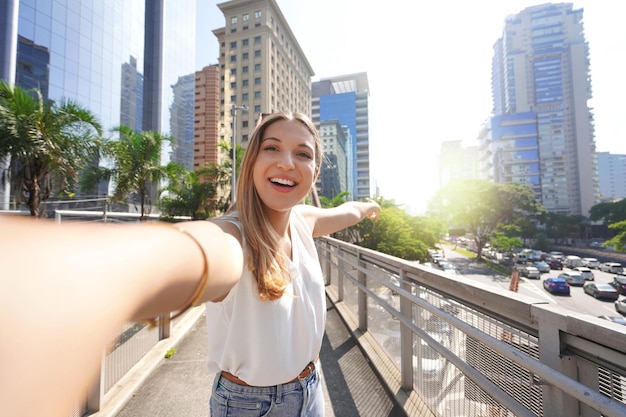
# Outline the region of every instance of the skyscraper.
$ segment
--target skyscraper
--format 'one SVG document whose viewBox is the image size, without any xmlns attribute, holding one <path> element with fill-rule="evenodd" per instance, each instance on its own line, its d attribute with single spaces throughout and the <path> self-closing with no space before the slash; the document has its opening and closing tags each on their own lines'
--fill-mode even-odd
<svg viewBox="0 0 626 417">
<path fill-rule="evenodd" d="M 313 103 L 313 120 L 319 130 L 321 121 L 338 120 L 341 125 L 348 127 L 349 135 L 352 140 L 347 149 L 349 171 L 348 176 L 348 190 L 351 194 L 349 198 L 357 201 L 371 197 L 370 182 L 368 105 L 369 93 L 368 81 L 366 72 L 326 78 L 314 83 L 312 87 Z"/>
<path fill-rule="evenodd" d="M 501 174 L 500 180 L 526 183 L 534 188 L 541 203 L 550 211 L 565 214 L 587 214 L 590 208 L 598 202 L 598 184 L 593 121 L 592 113 L 587 102 L 592 97 L 589 70 L 589 49 L 584 34 L 583 9 L 573 9 L 571 2 L 530 7 L 506 19 L 502 37 L 495 42 L 492 66 L 492 88 L 494 107 L 494 117 L 491 124 L 498 127 L 499 132 L 486 139 L 493 141 L 503 140 L 508 142 L 498 147 L 500 159 L 492 162 Z"/>
<path fill-rule="evenodd" d="M 226 19 L 226 26 L 213 31 L 219 42 L 219 64 L 222 87 L 220 102 L 220 117 L 224 124 L 220 128 L 220 140 L 231 142 L 234 128 L 237 142 L 244 147 L 261 114 L 279 111 L 295 111 L 311 116 L 311 79 L 313 71 L 275 0 L 234 0 L 218 4 Z"/>
<path fill-rule="evenodd" d="M 180 96 L 173 90 L 180 78 L 195 72 L 195 20 L 196 0 L 94 1 L 5 0 L 0 2 L 0 15 L 4 24 L 0 26 L 0 51 L 2 62 L 0 77 L 24 88 L 40 87 L 45 99 L 58 101 L 63 98 L 72 99 L 95 114 L 107 132 L 116 125 L 127 124 L 137 130 L 153 130 L 165 134 L 179 134 L 171 131 L 170 125 L 182 126 L 185 121 L 172 119 L 188 117 L 180 112 L 170 115 L 170 108 L 178 109 L 173 101 Z"/>
</svg>

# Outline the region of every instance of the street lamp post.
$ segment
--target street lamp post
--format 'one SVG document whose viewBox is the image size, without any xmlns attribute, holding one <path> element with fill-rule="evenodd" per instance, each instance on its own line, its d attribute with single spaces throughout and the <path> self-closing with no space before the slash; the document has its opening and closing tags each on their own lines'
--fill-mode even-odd
<svg viewBox="0 0 626 417">
<path fill-rule="evenodd" d="M 247 105 L 237 106 L 233 104 L 231 108 L 231 114 L 233 119 L 232 140 L 232 164 L 231 201 L 231 205 L 234 205 L 235 201 L 236 179 L 236 145 L 237 141 L 236 138 L 236 129 L 237 123 L 236 119 L 237 114 L 237 110 L 241 110 L 245 113 L 248 109 Z"/>
</svg>

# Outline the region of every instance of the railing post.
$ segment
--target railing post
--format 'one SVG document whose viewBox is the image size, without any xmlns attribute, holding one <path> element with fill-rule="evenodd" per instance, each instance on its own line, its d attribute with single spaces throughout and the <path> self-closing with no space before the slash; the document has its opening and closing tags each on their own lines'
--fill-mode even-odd
<svg viewBox="0 0 626 417">
<path fill-rule="evenodd" d="M 541 362 L 556 370 L 555 372 L 566 375 L 574 379 L 578 379 L 576 362 L 571 355 L 563 355 L 560 329 L 567 329 L 567 314 L 562 314 L 563 311 L 555 312 L 554 308 L 550 309 L 545 309 L 540 306 L 535 305 L 533 308 L 533 318 L 537 321 L 539 352 L 539 358 Z M 544 415 L 560 415 L 564 416 L 569 415 L 579 415 L 580 402 L 564 393 L 559 387 L 548 384 L 542 385 L 542 390 L 544 409 Z"/>
<path fill-rule="evenodd" d="M 324 242 L 325 246 L 326 258 L 325 256 L 324 275 L 325 285 L 330 285 L 331 281 L 331 271 L 332 261 L 331 257 L 332 253 L 330 246 L 327 242 Z"/>
<path fill-rule="evenodd" d="M 168 314 L 166 315 L 160 316 L 159 325 L 159 340 L 161 340 L 166 339 L 170 337 L 171 326 L 171 322 L 170 315 Z"/>
<path fill-rule="evenodd" d="M 367 293 L 359 288 L 357 292 L 357 305 L 358 311 L 359 329 L 362 331 L 367 331 L 368 327 L 368 323 L 367 298 L 368 298 Z M 367 263 L 361 259 L 361 255 L 360 250 L 357 254 L 357 258 L 359 267 L 357 274 L 357 280 L 363 287 L 367 287 L 367 278 L 366 273 L 359 268 L 367 269 Z"/>
<path fill-rule="evenodd" d="M 400 360 L 401 382 L 402 388 L 406 390 L 413 390 L 413 332 L 402 321 L 400 324 Z M 409 318 L 412 323 L 413 321 L 412 308 L 412 302 L 408 299 L 404 297 L 400 297 L 400 311 L 403 316 Z M 405 279 L 405 271 L 401 268 L 399 272 L 400 287 L 409 292 L 411 291 L 411 285 Z"/>
<path fill-rule="evenodd" d="M 339 247 L 337 247 L 336 252 L 337 252 L 336 256 L 338 261 L 337 280 L 337 301 L 343 301 L 344 295 L 344 281 L 343 276 L 345 272 L 345 262 L 341 256 L 341 251 Z"/>
</svg>

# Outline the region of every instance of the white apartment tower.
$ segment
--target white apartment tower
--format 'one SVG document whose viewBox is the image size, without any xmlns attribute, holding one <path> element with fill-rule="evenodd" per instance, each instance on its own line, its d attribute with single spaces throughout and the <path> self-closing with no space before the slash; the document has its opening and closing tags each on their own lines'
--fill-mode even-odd
<svg viewBox="0 0 626 417">
<path fill-rule="evenodd" d="M 219 131 L 220 141 L 231 141 L 234 127 L 237 143 L 245 148 L 257 121 L 264 114 L 280 111 L 301 112 L 311 117 L 311 79 L 313 71 L 275 0 L 234 0 L 218 4 L 225 17 L 225 27 L 212 31 L 219 41 L 220 97 L 220 118 L 222 122 Z"/>
</svg>

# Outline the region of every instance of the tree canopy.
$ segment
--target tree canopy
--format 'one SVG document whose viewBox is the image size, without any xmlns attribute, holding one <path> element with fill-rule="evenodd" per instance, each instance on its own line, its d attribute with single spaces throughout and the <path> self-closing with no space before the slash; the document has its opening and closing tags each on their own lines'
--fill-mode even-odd
<svg viewBox="0 0 626 417">
<path fill-rule="evenodd" d="M 101 125 L 92 113 L 71 100 L 63 100 L 58 104 L 52 101 L 45 101 L 38 90 L 25 90 L 19 87 L 12 88 L 7 82 L 0 80 L 0 157 L 8 156 L 10 160 L 8 176 L 4 172 L 2 177 L 10 177 L 11 187 L 16 203 L 26 202 L 32 216 L 42 216 L 41 203 L 48 199 L 51 194 L 64 191 L 68 193 L 72 192 L 81 170 L 96 159 L 100 149 Z"/>
<path fill-rule="evenodd" d="M 523 218 L 534 218 L 546 210 L 536 201 L 533 191 L 525 185 L 514 183 L 499 184 L 483 180 L 471 179 L 453 181 L 441 188 L 429 202 L 429 210 L 430 214 L 441 219 L 451 228 L 462 228 L 473 237 L 478 257 L 480 257 L 483 248 L 498 227 L 508 223 L 520 223 Z"/>
</svg>

